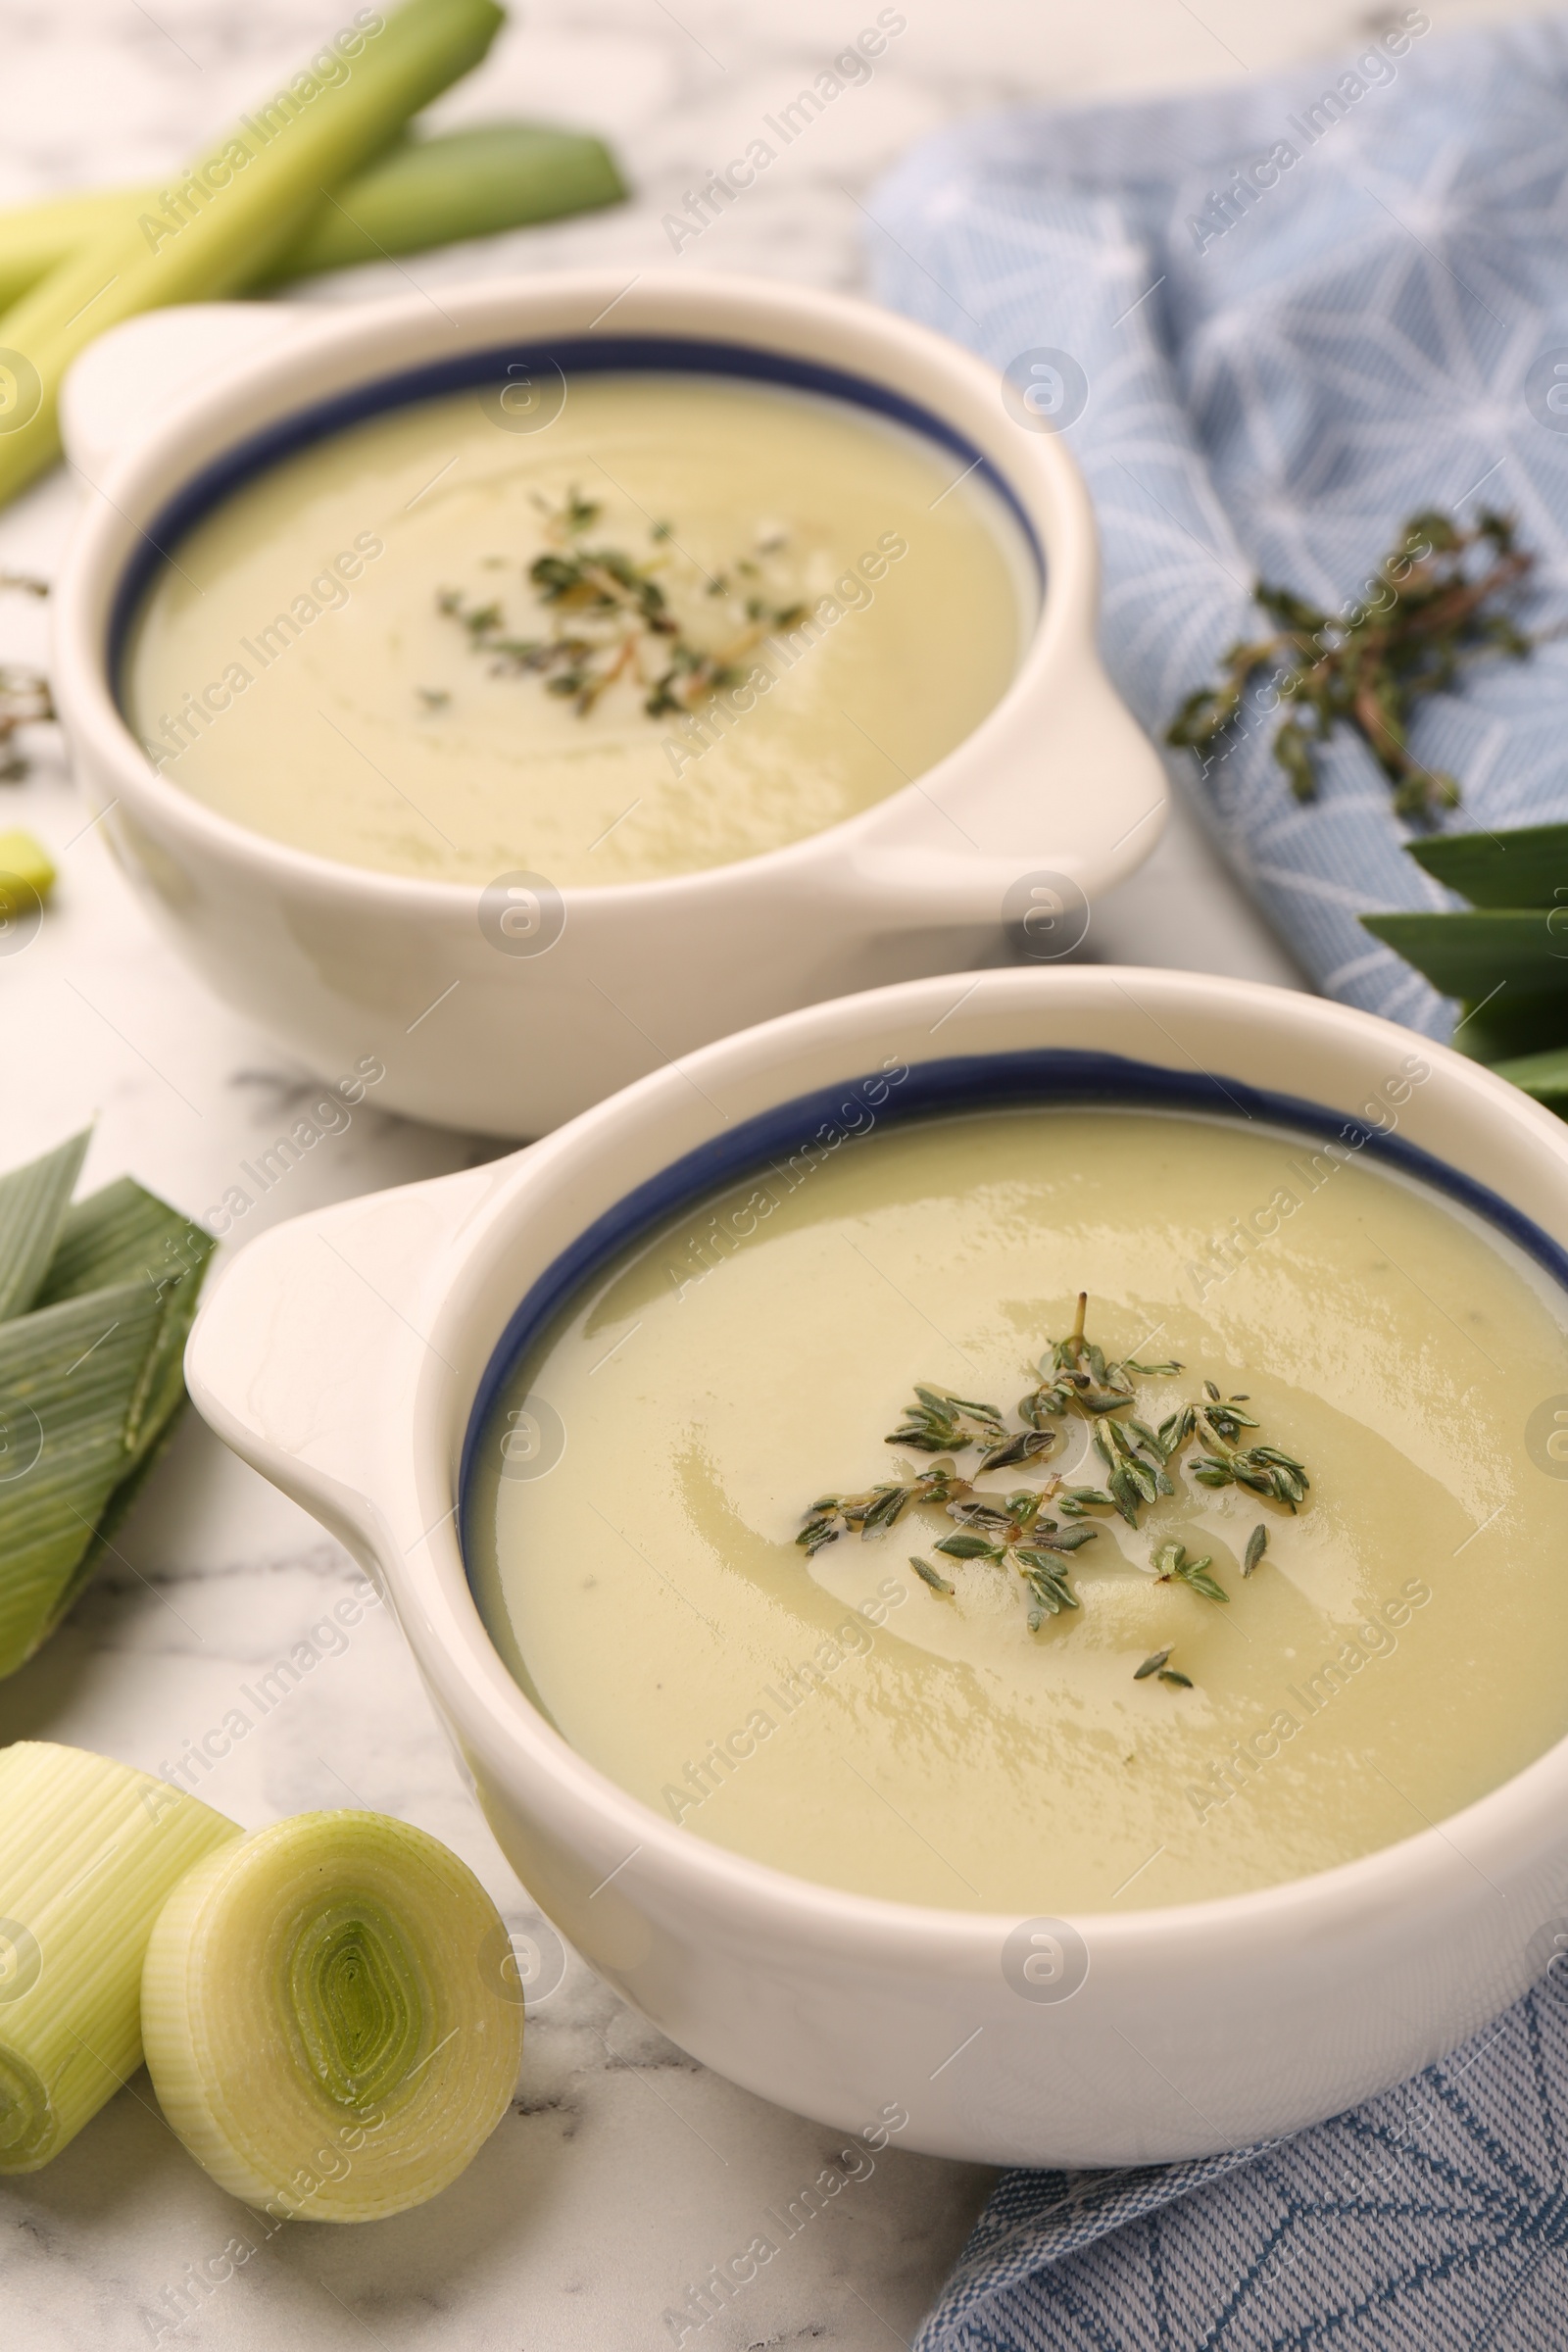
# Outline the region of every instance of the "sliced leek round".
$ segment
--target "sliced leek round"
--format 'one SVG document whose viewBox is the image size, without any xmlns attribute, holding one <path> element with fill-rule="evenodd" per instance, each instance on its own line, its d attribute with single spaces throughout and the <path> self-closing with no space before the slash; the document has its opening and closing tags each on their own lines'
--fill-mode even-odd
<svg viewBox="0 0 1568 2352">
<path fill-rule="evenodd" d="M 151 1936 L 143 1977 L 142 2014 L 147 2062 L 165 2115 L 191 2154 L 233 2195 L 277 2215 L 333 2222 L 384 2218 L 431 2198 L 462 2172 L 508 2109 L 520 2058 L 523 2019 L 503 1922 L 476 1879 L 455 1855 L 426 1834 L 385 1816 L 343 1810 L 281 1821 L 197 1867 L 172 1895 Z"/>
<path fill-rule="evenodd" d="M 173 1888 L 202 1858 L 243 1837 L 237 1824 L 147 1774 L 83 1750 L 24 1740 L 0 1750 L 0 2174 L 35 2171 L 58 2153 L 141 2063 L 139 2005 L 143 1960 L 155 1921 Z"/>
</svg>

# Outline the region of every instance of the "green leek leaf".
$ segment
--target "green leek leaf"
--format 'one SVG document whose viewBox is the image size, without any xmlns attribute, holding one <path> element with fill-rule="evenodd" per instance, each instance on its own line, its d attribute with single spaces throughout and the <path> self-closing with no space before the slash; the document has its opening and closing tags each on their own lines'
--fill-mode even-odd
<svg viewBox="0 0 1568 2352">
<path fill-rule="evenodd" d="M 1568 824 L 1557 823 L 1512 829 L 1500 835 L 1475 834 L 1430 836 L 1406 843 L 1408 854 L 1425 871 L 1478 907 L 1509 909 L 1547 907 L 1563 903 L 1557 893 L 1568 892 Z"/>
<path fill-rule="evenodd" d="M 38 1298 L 39 1305 L 121 1281 L 143 1281 L 160 1303 L 160 1320 L 132 1436 L 135 1457 L 157 1443 L 165 1425 L 183 1398 L 182 1361 L 185 1343 L 197 1306 L 202 1276 L 217 1244 L 211 1235 L 125 1176 L 72 1207 L 64 1220 L 59 1245 Z"/>
<path fill-rule="evenodd" d="M 401 137 L 380 156 L 328 192 L 297 239 L 259 281 L 269 287 L 306 275 L 477 237 L 620 201 L 627 193 L 609 150 L 591 134 L 532 123 L 498 122 L 426 137 Z M 91 238 L 159 204 L 159 189 L 126 187 L 91 191 L 0 213 L 0 306 L 12 304 Z"/>
<path fill-rule="evenodd" d="M 1568 996 L 1568 906 L 1560 912 L 1524 908 L 1446 912 L 1396 912 L 1362 915 L 1363 928 L 1393 948 L 1445 995 L 1479 1003 L 1501 984 L 1540 993 Z"/>
<path fill-rule="evenodd" d="M 55 1623 L 61 1597 L 95 1532 L 99 1516 L 132 1462 L 131 1430 L 162 1310 L 146 1285 L 126 1283 L 89 1293 L 0 1325 L 0 1676 L 22 1664 Z"/>
<path fill-rule="evenodd" d="M 1561 995 L 1510 988 L 1494 986 L 1488 997 L 1467 1001 L 1451 1041 L 1454 1049 L 1469 1057 L 1494 1066 L 1500 1061 L 1533 1054 L 1554 1047 L 1568 1039 L 1568 1005 Z"/>
<path fill-rule="evenodd" d="M 1494 1061 L 1491 1065 L 1494 1072 L 1536 1099 L 1554 1107 L 1560 1103 L 1568 1106 L 1568 1044 L 1534 1054 Z"/>
<path fill-rule="evenodd" d="M 214 1239 L 126 1177 L 72 1206 L 66 1204 L 88 1139 L 82 1136 L 0 1181 L 0 1300 L 11 1301 L 0 1329 L 0 1676 L 9 1674 L 33 1653 L 84 1588 L 169 1437 L 184 1399 L 181 1357 Z"/>
<path fill-rule="evenodd" d="M 0 1322 L 26 1311 L 38 1295 L 51 1260 L 90 1135 L 88 1129 L 46 1155 L 0 1178 Z"/>
<path fill-rule="evenodd" d="M 623 201 L 626 190 L 608 148 L 592 135 L 538 124 L 500 122 L 399 143 L 329 199 L 262 282 L 271 284 L 497 232 Z"/>
</svg>

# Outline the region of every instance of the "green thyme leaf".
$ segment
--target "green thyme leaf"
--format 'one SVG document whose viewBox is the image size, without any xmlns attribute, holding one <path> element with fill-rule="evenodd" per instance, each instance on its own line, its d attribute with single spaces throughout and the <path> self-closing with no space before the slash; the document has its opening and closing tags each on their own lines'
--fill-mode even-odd
<svg viewBox="0 0 1568 2352">
<path fill-rule="evenodd" d="M 1228 1601 L 1228 1595 L 1209 1572 L 1212 1564 L 1210 1556 L 1194 1559 L 1187 1552 L 1185 1545 L 1175 1541 L 1169 1541 L 1156 1549 L 1152 1564 L 1160 1582 L 1181 1581 L 1203 1597 L 1222 1602 Z"/>
<path fill-rule="evenodd" d="M 1054 1447 L 1059 1440 L 1055 1431 L 1026 1430 L 986 1450 L 982 1455 L 979 1466 L 981 1470 L 993 1470 L 1021 1464 Z"/>
<path fill-rule="evenodd" d="M 1111 1495 L 1102 1489 L 1083 1487 L 1064 1491 L 1054 1498 L 1057 1506 L 1065 1515 L 1077 1517 L 1085 1510 L 1092 1507 L 1108 1508 L 1115 1507 Z"/>
<path fill-rule="evenodd" d="M 956 1588 L 926 1561 L 916 1555 L 909 1555 L 909 1564 L 927 1585 L 936 1592 L 947 1596 L 954 1596 Z"/>
<path fill-rule="evenodd" d="M 1027 1589 L 1037 1607 L 1052 1616 L 1080 1606 L 1066 1581 L 1066 1571 L 1053 1563 L 1036 1561 L 1020 1565 Z"/>
<path fill-rule="evenodd" d="M 1063 1553 L 1069 1553 L 1096 1540 L 1100 1532 L 1098 1528 L 1091 1526 L 1077 1526 L 1072 1528 L 1035 1535 L 1034 1542 L 1051 1550 Z"/>
</svg>

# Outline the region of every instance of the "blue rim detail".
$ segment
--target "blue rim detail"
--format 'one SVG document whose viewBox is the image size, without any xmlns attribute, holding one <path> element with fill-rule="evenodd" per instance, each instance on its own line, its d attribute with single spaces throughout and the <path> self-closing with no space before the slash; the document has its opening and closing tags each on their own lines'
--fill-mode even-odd
<svg viewBox="0 0 1568 2352">
<path fill-rule="evenodd" d="M 237 443 L 184 483 L 141 532 L 117 587 L 108 627 L 108 669 L 118 704 L 121 664 L 131 626 L 151 578 L 195 524 L 237 488 L 283 458 L 368 416 L 506 378 L 509 368 L 538 370 L 557 366 L 564 374 L 655 370 L 731 376 L 815 392 L 880 414 L 942 445 L 987 481 L 1012 512 L 1033 556 L 1042 591 L 1045 578 L 1044 556 L 1032 525 L 1005 476 L 964 437 L 936 415 L 871 378 L 781 353 L 707 339 L 647 335 L 612 335 L 494 345 L 360 383 L 286 416 Z"/>
<path fill-rule="evenodd" d="M 1070 1049 L 948 1057 L 917 1064 L 896 1086 L 878 1070 L 784 1102 L 709 1140 L 641 1184 L 595 1220 L 536 1280 L 514 1312 L 489 1359 L 469 1411 L 459 1481 L 459 1543 L 466 1560 L 469 1506 L 478 1448 L 492 1411 L 514 1368 L 566 1300 L 622 1250 L 664 1221 L 830 1131 L 842 1140 L 870 1125 L 892 1125 L 948 1111 L 1023 1105 L 1108 1104 L 1199 1111 L 1297 1130 L 1305 1142 L 1331 1140 L 1390 1163 L 1454 1200 L 1498 1229 L 1568 1292 L 1568 1255 L 1540 1227 L 1492 1191 L 1420 1148 L 1309 1101 L 1202 1072 L 1179 1072 L 1119 1055 Z M 888 1090 L 868 1122 L 865 1090 Z"/>
</svg>

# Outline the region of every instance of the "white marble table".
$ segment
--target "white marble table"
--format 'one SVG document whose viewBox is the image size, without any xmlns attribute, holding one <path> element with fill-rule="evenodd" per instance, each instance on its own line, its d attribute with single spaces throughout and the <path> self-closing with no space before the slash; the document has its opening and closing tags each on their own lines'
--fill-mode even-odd
<svg viewBox="0 0 1568 2352">
<path fill-rule="evenodd" d="M 754 2099 L 685 2058 L 572 1960 L 561 1987 L 532 2013 L 514 2108 L 464 2180 L 415 2215 L 356 2230 L 291 2225 L 205 2289 L 192 2276 L 246 2230 L 246 2216 L 184 2157 L 139 2075 L 47 2172 L 0 2186 L 0 2340 L 18 2352 L 122 2352 L 148 2345 L 515 2352 L 634 2352 L 678 2340 L 662 2314 L 816 2175 L 837 2135 Z M 0 792 L 0 828 L 25 823 L 52 847 L 62 872 L 55 907 L 25 954 L 0 961 L 0 1152 L 10 1165 L 96 1117 L 89 1181 L 127 1171 L 198 1215 L 278 1125 L 306 1074 L 209 998 L 150 930 L 82 811 L 59 746 L 40 730 L 33 777 Z M 1027 96 L 1066 100 L 1232 77 L 1332 47 L 1375 21 L 1358 0 L 1126 0 L 1113 14 L 1052 0 L 903 0 L 908 24 L 878 69 L 681 258 L 685 268 L 749 269 L 852 288 L 862 278 L 863 188 L 888 160 L 946 117 Z M 190 1422 L 120 1543 L 118 1558 L 42 1655 L 0 1689 L 0 1740 L 39 1737 L 85 1744 L 155 1770 L 320 1618 L 354 1574 L 338 1546 Z M 631 206 L 591 219 L 319 283 L 311 299 L 339 302 L 495 269 L 669 262 L 661 217 L 877 11 L 819 0 L 539 0 L 440 114 L 452 123 L 514 112 L 583 122 L 611 134 L 639 192 Z M 60 187 L 165 175 L 194 142 L 308 50 L 334 14 L 322 1 L 64 0 L 53 10 L 0 0 L 0 204 Z M 517 1928 L 534 1915 L 467 1797 L 392 1625 L 373 1613 L 342 1656 L 328 1659 L 220 1766 L 204 1794 L 251 1827 L 304 1808 L 362 1803 L 418 1822 L 468 1859 Z M 687 2344 L 717 2352 L 810 2342 L 879 2348 L 910 2338 L 988 2187 L 987 2174 L 894 2147 Z M 1091 946 L 1102 957 L 1222 970 L 1291 985 L 1296 974 L 1181 811 L 1153 860 L 1098 912 Z M 259 1205 L 253 1224 L 490 1156 L 494 1143 L 409 1124 L 368 1108 Z M 59 475 L 0 517 L 0 568 L 51 572 L 72 518 L 74 491 Z M 42 655 L 42 612 L 0 597 L 0 659 Z M 1428 0 L 1440 27 L 1507 9 Z"/>
</svg>

